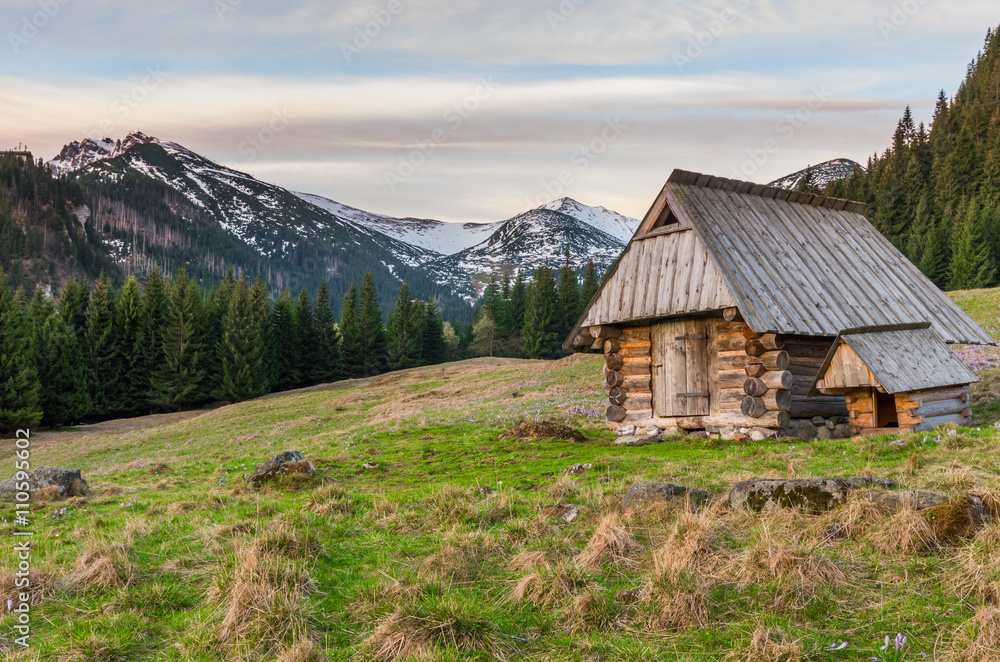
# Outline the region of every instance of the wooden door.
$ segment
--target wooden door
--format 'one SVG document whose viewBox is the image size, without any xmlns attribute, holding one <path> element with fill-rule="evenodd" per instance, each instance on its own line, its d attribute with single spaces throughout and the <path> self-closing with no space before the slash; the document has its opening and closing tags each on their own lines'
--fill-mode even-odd
<svg viewBox="0 0 1000 662">
<path fill-rule="evenodd" d="M 652 328 L 652 373 L 653 415 L 662 417 L 709 415 L 711 405 L 710 386 L 709 319 L 681 319 L 655 323 Z"/>
</svg>

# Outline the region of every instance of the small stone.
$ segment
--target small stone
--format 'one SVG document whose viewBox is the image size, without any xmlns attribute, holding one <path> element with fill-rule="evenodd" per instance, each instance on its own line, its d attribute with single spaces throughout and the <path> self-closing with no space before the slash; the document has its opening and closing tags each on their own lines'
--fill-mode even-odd
<svg viewBox="0 0 1000 662">
<path fill-rule="evenodd" d="M 611 478 L 610 476 L 600 476 L 597 480 L 601 483 L 610 483 L 612 479 Z"/>
<path fill-rule="evenodd" d="M 363 470 L 364 469 L 374 469 L 380 466 L 379 462 L 372 461 L 368 461 L 362 465 Z"/>
<path fill-rule="evenodd" d="M 825 425 L 826 421 L 822 416 L 814 416 L 811 420 L 812 424 L 818 427 Z"/>
<path fill-rule="evenodd" d="M 615 446 L 626 446 L 630 447 L 650 445 L 660 440 L 658 437 L 631 435 L 633 436 L 623 436 L 615 441 Z"/>
<path fill-rule="evenodd" d="M 592 463 L 580 464 L 582 463 L 578 463 L 572 465 L 563 471 L 564 475 L 578 475 L 583 473 L 593 467 Z"/>
<path fill-rule="evenodd" d="M 294 467 L 295 473 L 310 475 L 315 472 L 315 467 L 305 457 L 303 453 L 297 450 L 291 450 L 282 452 L 259 464 L 247 479 L 247 482 L 257 485 L 275 478 L 289 472 Z"/>
<path fill-rule="evenodd" d="M 741 433 L 737 433 L 734 438 L 735 441 L 744 441 L 750 439 L 750 438 L 747 434 Z"/>
<path fill-rule="evenodd" d="M 494 493 L 494 491 L 491 487 L 487 486 L 479 486 L 476 491 L 480 495 L 490 495 Z"/>
<path fill-rule="evenodd" d="M 759 442 L 760 440 L 777 438 L 778 432 L 769 428 L 755 427 L 750 429 L 751 438 Z M 757 438 L 758 435 L 761 438 Z"/>
<path fill-rule="evenodd" d="M 618 433 L 623 436 L 629 436 L 634 435 L 636 430 L 635 425 L 630 424 L 630 425 L 623 426 L 618 428 Z"/>
<path fill-rule="evenodd" d="M 817 429 L 816 437 L 821 440 L 829 440 L 832 435 L 832 430 L 825 425 L 818 428 Z"/>
<path fill-rule="evenodd" d="M 616 594 L 616 602 L 627 604 L 631 604 L 640 600 L 642 591 L 642 588 L 630 589 L 632 590 L 621 591 Z"/>
<path fill-rule="evenodd" d="M 817 430 L 816 426 L 811 422 L 803 420 L 804 421 L 799 421 L 795 428 L 794 436 L 804 442 L 811 441 L 816 438 Z"/>
<path fill-rule="evenodd" d="M 827 429 L 832 430 L 834 429 L 835 425 L 835 423 L 831 420 L 827 420 L 824 425 Z"/>
<path fill-rule="evenodd" d="M 719 429 L 719 434 L 722 439 L 729 440 L 734 440 L 738 433 L 737 429 L 733 427 L 724 427 Z"/>
<path fill-rule="evenodd" d="M 647 436 L 658 436 L 662 433 L 659 427 L 654 426 L 650 426 L 644 429 Z"/>
<path fill-rule="evenodd" d="M 694 439 L 709 439 L 709 433 L 705 431 L 696 431 L 688 434 L 687 437 Z"/>
<path fill-rule="evenodd" d="M 766 435 L 762 432 L 758 430 L 752 430 L 750 433 L 750 439 L 754 441 L 762 441 L 766 439 Z"/>
<path fill-rule="evenodd" d="M 573 504 L 565 504 L 560 506 L 549 506 L 542 509 L 542 514 L 553 519 L 561 519 L 567 523 L 571 523 L 579 518 L 579 507 Z"/>
<path fill-rule="evenodd" d="M 684 436 L 684 430 L 680 428 L 675 426 L 670 426 L 662 429 L 661 434 L 660 433 L 661 438 L 676 437 Z"/>
<path fill-rule="evenodd" d="M 640 482 L 630 485 L 622 499 L 622 505 L 624 509 L 645 506 L 654 503 L 667 502 L 688 496 L 695 502 L 700 503 L 708 499 L 709 494 L 704 491 L 666 482 L 650 483 Z"/>
<path fill-rule="evenodd" d="M 841 423 L 834 426 L 831 436 L 834 439 L 846 439 L 851 437 L 851 432 L 850 425 Z"/>
</svg>

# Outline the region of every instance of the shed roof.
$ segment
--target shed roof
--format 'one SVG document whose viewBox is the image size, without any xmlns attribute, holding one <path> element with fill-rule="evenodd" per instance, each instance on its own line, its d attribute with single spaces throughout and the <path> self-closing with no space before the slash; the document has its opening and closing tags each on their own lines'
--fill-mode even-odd
<svg viewBox="0 0 1000 662">
<path fill-rule="evenodd" d="M 635 244 L 657 237 L 657 224 L 672 214 L 679 227 L 692 227 L 713 261 L 746 322 L 755 332 L 834 337 L 843 329 L 929 322 L 946 343 L 997 344 L 866 220 L 864 204 L 679 170 L 674 170 L 623 255 Z M 594 303 L 617 293 L 606 291 L 623 261 L 620 256 L 563 347 L 569 348 L 581 325 L 624 323 L 640 319 L 626 316 L 636 307 L 625 301 L 594 307 Z M 659 263 L 651 265 L 649 280 L 669 278 L 674 282 L 692 275 L 664 251 Z M 718 307 L 683 313 L 707 312 Z"/>
<path fill-rule="evenodd" d="M 869 369 L 887 393 L 897 393 L 973 383 L 979 380 L 933 330 L 930 323 L 877 327 L 867 327 L 844 330 L 838 335 L 812 385 L 808 394 L 810 398 L 819 394 L 817 384 L 825 375 L 840 345 L 847 344 Z"/>
</svg>

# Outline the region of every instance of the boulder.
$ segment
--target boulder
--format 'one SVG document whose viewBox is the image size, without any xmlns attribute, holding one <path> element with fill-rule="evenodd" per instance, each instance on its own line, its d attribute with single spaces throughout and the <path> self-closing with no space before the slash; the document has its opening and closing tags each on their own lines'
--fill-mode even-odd
<svg viewBox="0 0 1000 662">
<path fill-rule="evenodd" d="M 661 503 L 689 497 L 696 503 L 701 503 L 707 500 L 709 496 L 707 492 L 667 482 L 658 482 L 652 483 L 641 482 L 630 485 L 622 499 L 622 508 L 627 509 L 646 506 L 655 503 Z"/>
<path fill-rule="evenodd" d="M 895 487 L 895 483 L 889 480 L 863 477 L 852 478 L 829 478 L 770 480 L 750 480 L 737 483 L 729 492 L 729 504 L 735 508 L 745 508 L 756 511 L 771 510 L 778 508 L 800 508 L 812 512 L 824 512 L 844 503 L 853 490 L 868 487 L 881 487 L 891 489 Z"/>
<path fill-rule="evenodd" d="M 257 485 L 289 473 L 294 473 L 308 475 L 315 473 L 315 467 L 307 460 L 302 452 L 295 450 L 290 450 L 278 454 L 260 463 L 247 479 L 247 482 Z"/>
<path fill-rule="evenodd" d="M 635 435 L 619 437 L 615 442 L 615 446 L 640 446 L 649 445 L 660 441 L 660 436 L 649 436 L 643 435 L 641 436 Z"/>
<path fill-rule="evenodd" d="M 931 507 L 926 510 L 927 517 L 938 538 L 944 540 L 953 540 L 970 537 L 980 529 L 992 522 L 992 518 L 986 510 L 980 498 L 975 496 L 966 496 L 950 499 L 946 502 Z"/>
<path fill-rule="evenodd" d="M 922 490 L 893 492 L 868 492 L 862 495 L 863 498 L 878 505 L 888 514 L 896 513 L 906 502 L 916 510 L 923 510 L 947 502 L 948 496 Z"/>
<path fill-rule="evenodd" d="M 28 493 L 41 489 L 53 492 L 57 497 L 86 496 L 89 492 L 89 488 L 79 469 L 73 469 L 49 467 L 39 467 L 28 476 Z M 18 492 L 18 484 L 25 482 L 12 479 L 0 481 L 0 496 L 4 496 Z"/>
</svg>

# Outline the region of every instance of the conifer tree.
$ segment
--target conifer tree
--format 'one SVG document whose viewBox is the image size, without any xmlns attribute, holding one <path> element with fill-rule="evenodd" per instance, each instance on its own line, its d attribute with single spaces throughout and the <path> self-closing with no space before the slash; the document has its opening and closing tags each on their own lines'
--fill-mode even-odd
<svg viewBox="0 0 1000 662">
<path fill-rule="evenodd" d="M 985 225 L 986 216 L 974 200 L 970 205 L 964 221 L 959 231 L 959 237 L 952 263 L 951 279 L 949 285 L 949 289 L 974 289 L 986 287 L 993 284 L 995 268 L 992 258 L 989 239 Z"/>
<path fill-rule="evenodd" d="M 215 398 L 224 399 L 222 383 L 223 373 L 221 362 L 225 332 L 225 321 L 236 285 L 233 267 L 228 267 L 221 285 L 207 296 L 205 308 L 204 348 L 203 352 L 205 372 L 205 379 L 202 387 L 204 399 Z"/>
<path fill-rule="evenodd" d="M 275 338 L 271 318 L 272 311 L 269 291 L 261 276 L 258 274 L 250 291 L 251 313 L 251 321 L 254 331 L 260 339 L 263 356 L 262 386 L 264 392 L 275 389 L 273 379 L 277 369 L 277 361 L 275 349 Z"/>
<path fill-rule="evenodd" d="M 295 324 L 298 335 L 298 344 L 296 352 L 296 361 L 298 376 L 298 387 L 306 386 L 314 384 L 311 377 L 313 366 L 316 361 L 318 343 L 312 304 L 306 287 L 302 285 L 294 311 Z"/>
<path fill-rule="evenodd" d="M 422 323 L 422 313 L 419 306 L 412 301 L 408 285 L 405 280 L 400 288 L 395 307 L 390 315 L 387 331 L 387 348 L 388 366 L 390 370 L 398 370 L 414 367 L 419 364 L 421 346 L 420 327 Z"/>
<path fill-rule="evenodd" d="M 42 423 L 49 425 L 63 425 L 78 422 L 89 413 L 91 405 L 88 393 L 83 354 L 76 337 L 60 314 L 51 314 L 44 322 L 41 332 L 41 344 L 36 349 L 36 356 L 43 356 L 42 368 L 39 375 L 41 386 Z"/>
<path fill-rule="evenodd" d="M 64 285 L 59 302 L 58 309 L 64 321 L 77 337 L 78 342 L 82 342 L 86 333 L 87 323 L 87 310 L 89 303 L 89 293 L 86 282 L 77 282 L 74 278 L 69 278 Z"/>
<path fill-rule="evenodd" d="M 505 312 L 503 328 L 503 332 L 507 337 L 515 342 L 517 347 L 521 348 L 519 340 L 524 322 L 527 297 L 527 286 L 524 280 L 522 272 L 519 271 L 512 286 L 510 298 Z"/>
<path fill-rule="evenodd" d="M 561 353 L 562 330 L 563 326 L 560 301 L 551 270 L 544 266 L 536 269 L 528 294 L 523 332 L 523 350 L 529 356 L 535 358 L 553 358 Z"/>
<path fill-rule="evenodd" d="M 221 371 L 221 394 L 224 399 L 235 402 L 257 397 L 267 392 L 262 342 L 254 318 L 254 313 L 249 284 L 244 277 L 234 284 L 229 297 L 229 306 L 223 323 L 224 333 L 219 350 Z"/>
<path fill-rule="evenodd" d="M 5 272 L 0 268 L 0 434 L 6 434 L 20 428 L 29 428 L 38 424 L 42 416 L 38 377 L 31 354 L 27 323 L 27 314 L 23 290 L 19 289 L 15 295 L 8 290 Z"/>
<path fill-rule="evenodd" d="M 317 345 L 310 370 L 310 376 L 313 383 L 326 383 L 336 380 L 340 372 L 340 336 L 332 310 L 325 278 L 320 283 L 314 309 L 314 319 Z"/>
<path fill-rule="evenodd" d="M 128 415 L 137 413 L 143 409 L 147 401 L 147 393 L 150 386 L 144 350 L 143 331 L 143 301 L 137 280 L 131 275 L 126 281 L 118 295 L 115 307 L 116 315 L 115 326 L 119 335 L 120 387 L 120 395 L 119 412 Z"/>
<path fill-rule="evenodd" d="M 340 331 L 342 340 L 341 349 L 341 363 L 342 375 L 346 378 L 356 378 L 364 375 L 363 346 L 359 316 L 356 285 L 353 281 L 348 291 L 345 295 L 341 311 Z"/>
<path fill-rule="evenodd" d="M 171 285 L 168 311 L 162 336 L 163 340 L 164 363 L 153 376 L 150 397 L 155 405 L 170 407 L 182 407 L 190 405 L 197 401 L 204 374 L 202 363 L 202 302 L 198 286 L 189 280 L 185 270 L 181 269 L 177 273 Z"/>
<path fill-rule="evenodd" d="M 163 345 L 163 332 L 166 324 L 169 302 L 167 296 L 166 285 L 157 266 L 147 276 L 147 281 L 143 291 L 143 302 L 142 306 L 143 314 L 141 339 L 144 349 L 147 381 L 150 389 L 152 388 L 152 376 L 161 370 L 164 366 L 165 357 Z M 146 404 L 151 404 L 148 389 L 144 396 Z"/>
<path fill-rule="evenodd" d="M 583 306 L 587 306 L 598 290 L 600 285 L 596 275 L 596 269 L 592 259 L 588 261 L 585 272 L 584 279 L 581 291 L 581 315 Z"/>
<path fill-rule="evenodd" d="M 580 295 L 578 283 L 575 272 L 572 265 L 568 246 L 564 251 L 564 262 L 561 268 L 558 286 L 559 298 L 562 307 L 561 314 L 563 325 L 560 335 L 564 336 L 570 332 L 580 315 Z"/>
<path fill-rule="evenodd" d="M 122 354 L 116 322 L 115 296 L 110 281 L 106 275 L 102 274 L 95 284 L 88 308 L 86 328 L 84 339 L 85 374 L 89 385 L 89 395 L 91 402 L 91 413 L 95 416 L 105 418 L 117 413 L 122 407 L 120 385 L 122 370 Z"/>
<path fill-rule="evenodd" d="M 491 275 L 484 292 L 483 299 L 483 310 L 487 313 L 495 320 L 501 319 L 501 312 L 502 302 L 499 285 L 496 279 L 495 275 Z"/>
<path fill-rule="evenodd" d="M 421 328 L 421 364 L 430 365 L 441 363 L 448 360 L 448 348 L 445 341 L 445 332 L 443 319 L 434 301 L 430 300 L 423 305 L 424 321 Z"/>
<path fill-rule="evenodd" d="M 273 331 L 275 362 L 275 371 L 272 378 L 273 388 L 277 391 L 282 391 L 298 387 L 300 380 L 299 371 L 301 348 L 298 325 L 293 304 L 290 298 L 289 292 L 286 288 L 281 293 L 275 303 L 271 324 Z"/>
<path fill-rule="evenodd" d="M 362 344 L 363 373 L 365 377 L 376 375 L 385 371 L 387 364 L 387 346 L 385 330 L 379 307 L 378 299 L 372 272 L 368 268 L 364 276 L 360 293 L 359 320 Z"/>
</svg>

